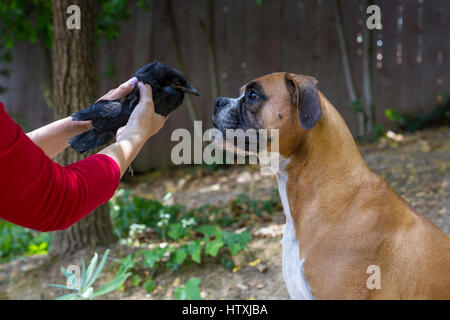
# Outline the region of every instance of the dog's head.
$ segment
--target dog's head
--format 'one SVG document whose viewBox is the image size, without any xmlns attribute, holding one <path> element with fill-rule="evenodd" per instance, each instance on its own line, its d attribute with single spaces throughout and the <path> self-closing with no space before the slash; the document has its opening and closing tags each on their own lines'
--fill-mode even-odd
<svg viewBox="0 0 450 320">
<path fill-rule="evenodd" d="M 226 131 L 240 129 L 244 130 L 253 129 L 257 131 L 265 128 L 270 138 L 272 129 L 277 129 L 279 136 L 279 153 L 284 156 L 289 156 L 300 142 L 307 131 L 312 129 L 317 123 L 322 115 L 319 94 L 317 87 L 317 80 L 313 77 L 288 73 L 274 73 L 253 80 L 241 88 L 238 98 L 216 98 L 213 120 L 215 126 L 222 134 L 227 145 L 231 144 L 242 150 L 243 148 L 236 144 L 236 140 L 232 141 L 226 141 Z M 248 151 L 250 143 L 247 138 L 244 151 Z M 270 151 L 270 142 L 266 150 Z"/>
</svg>

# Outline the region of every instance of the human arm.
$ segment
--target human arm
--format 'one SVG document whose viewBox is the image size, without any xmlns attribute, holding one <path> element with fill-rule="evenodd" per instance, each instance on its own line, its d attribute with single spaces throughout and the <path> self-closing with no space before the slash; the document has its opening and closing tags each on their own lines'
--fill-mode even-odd
<svg viewBox="0 0 450 320">
<path fill-rule="evenodd" d="M 92 125 L 91 121 L 72 121 L 72 117 L 66 117 L 68 118 L 60 119 L 26 134 L 35 144 L 41 148 L 48 157 L 53 158 L 67 147 L 69 140 L 76 135 L 89 130 L 92 129 Z"/>
<path fill-rule="evenodd" d="M 68 147 L 68 142 L 72 137 L 89 130 L 93 128 L 91 121 L 73 121 L 71 116 L 61 119 L 28 133 L 27 136 L 37 145 L 41 148 L 48 157 L 53 158 Z M 99 99 L 110 100 L 121 98 L 125 96 L 133 90 L 137 81 L 137 78 L 133 78 L 122 84 L 116 89 L 115 88 Z"/>
<path fill-rule="evenodd" d="M 118 133 L 117 142 L 106 148 L 100 153 L 64 167 L 54 162 L 46 156 L 42 149 L 32 142 L 21 129 L 8 115 L 0 102 L 0 161 L 0 218 L 27 228 L 43 231 L 50 231 L 66 229 L 83 218 L 97 207 L 109 200 L 118 187 L 121 176 L 142 147 L 146 139 L 158 131 L 164 123 L 164 118 L 159 116 L 155 118 L 151 96 L 151 92 L 149 88 L 143 90 L 141 84 L 140 89 L 143 97 L 126 126 Z"/>
<path fill-rule="evenodd" d="M 120 178 L 120 171 L 115 161 L 104 155 L 95 155 L 65 167 L 54 162 L 46 156 L 42 149 L 32 142 L 15 122 L 6 113 L 2 104 L 0 103 L 0 176 L 0 218 L 25 227 L 41 231 L 63 230 L 81 219 L 112 196 L 118 186 Z"/>
</svg>

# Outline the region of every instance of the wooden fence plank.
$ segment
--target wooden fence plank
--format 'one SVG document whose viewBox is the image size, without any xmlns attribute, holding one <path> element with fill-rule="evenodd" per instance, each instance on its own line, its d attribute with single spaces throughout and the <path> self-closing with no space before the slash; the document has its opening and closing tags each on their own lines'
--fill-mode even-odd
<svg viewBox="0 0 450 320">
<path fill-rule="evenodd" d="M 349 104 L 349 99 L 343 78 L 340 52 L 338 44 L 334 14 L 329 0 L 267 0 L 260 6 L 255 1 L 214 0 L 215 36 L 221 95 L 234 97 L 238 88 L 250 79 L 275 71 L 286 71 L 314 76 L 319 80 L 320 88 L 342 114 L 354 133 L 356 128 L 356 116 Z M 434 107 L 439 92 L 450 92 L 450 25 L 450 2 L 443 0 L 423 0 L 423 28 L 418 27 L 418 9 L 421 5 L 415 0 L 375 0 L 382 10 L 382 31 L 374 31 L 374 61 L 375 65 L 378 34 L 382 35 L 383 68 L 374 70 L 374 85 L 377 120 L 387 127 L 394 127 L 384 116 L 384 109 L 389 108 L 407 112 L 429 111 Z M 133 19 L 122 25 L 122 32 L 117 40 L 100 42 L 98 63 L 101 80 L 99 94 L 127 79 L 137 68 L 152 60 L 160 60 L 176 67 L 178 63 L 174 53 L 171 29 L 165 11 L 165 1 L 150 1 L 150 11 L 136 10 L 134 1 L 129 1 Z M 0 99 L 6 103 L 8 112 L 21 114 L 31 129 L 52 121 L 52 110 L 45 105 L 42 88 L 48 86 L 49 66 L 45 64 L 45 51 L 41 45 L 21 44 L 14 49 L 13 73 L 9 79 L 0 79 L 0 83 L 10 88 Z M 179 34 L 187 78 L 202 94 L 200 98 L 194 98 L 200 119 L 204 121 L 204 129 L 211 127 L 214 97 L 212 93 L 206 41 L 205 36 L 199 28 L 199 19 L 206 19 L 206 0 L 191 1 L 173 0 L 173 7 Z M 192 131 L 192 124 L 184 105 L 171 116 L 163 130 L 148 143 L 136 162 L 137 169 L 142 170 L 170 165 L 171 133 L 175 128 L 186 128 Z M 356 42 L 357 35 L 365 25 L 365 8 L 361 9 L 362 0 L 343 0 L 342 4 L 351 65 L 357 91 L 360 92 L 361 74 L 361 56 L 357 52 L 363 46 Z M 397 33 L 398 6 L 404 5 L 402 34 Z M 417 62 L 420 32 L 423 36 L 423 52 L 422 63 Z M 402 45 L 402 64 L 397 63 L 397 43 Z M 34 78 L 44 79 L 41 86 L 29 79 Z M 106 71 L 115 69 L 115 73 L 105 78 Z"/>
</svg>

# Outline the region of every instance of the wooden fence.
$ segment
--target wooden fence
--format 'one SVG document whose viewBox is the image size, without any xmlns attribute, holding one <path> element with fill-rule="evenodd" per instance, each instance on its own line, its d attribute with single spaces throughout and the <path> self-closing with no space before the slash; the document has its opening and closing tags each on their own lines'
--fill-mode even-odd
<svg viewBox="0 0 450 320">
<path fill-rule="evenodd" d="M 331 0 L 266 0 L 262 6 L 255 0 L 213 0 L 214 35 L 221 95 L 234 96 L 241 85 L 258 76 L 277 71 L 284 71 L 312 75 L 318 79 L 321 90 L 343 115 L 353 132 L 356 128 L 356 115 L 351 107 L 344 81 L 335 21 Z M 381 7 L 383 29 L 374 31 L 374 80 L 377 122 L 390 126 L 384 115 L 384 109 L 389 108 L 404 112 L 430 111 L 435 105 L 439 92 L 450 92 L 450 22 L 450 2 L 445 0 L 380 0 L 374 2 Z M 124 24 L 119 38 L 111 41 L 101 41 L 98 59 L 102 93 L 126 79 L 136 70 L 151 60 L 159 60 L 178 67 L 170 23 L 166 11 L 164 0 L 152 0 L 148 11 L 137 9 L 131 4 L 132 18 Z M 52 110 L 46 105 L 44 92 L 49 88 L 50 63 L 48 53 L 42 46 L 23 43 L 14 49 L 13 73 L 10 78 L 0 80 L 0 84 L 8 86 L 8 90 L 0 99 L 5 103 L 9 112 L 20 117 L 32 129 L 52 120 Z M 206 129 L 212 126 L 211 119 L 214 101 L 206 35 L 199 26 L 201 20 L 208 22 L 207 0 L 173 0 L 173 8 L 187 80 L 201 91 L 201 97 L 194 99 L 198 114 Z M 169 143 L 173 129 L 183 127 L 193 130 L 186 108 L 181 107 L 170 119 L 163 130 L 151 140 L 139 157 L 135 166 L 139 171 L 170 165 L 170 151 L 174 143 Z M 359 0 L 343 0 L 344 26 L 349 45 L 349 53 L 357 90 L 360 91 L 362 35 L 366 20 L 365 10 Z"/>
</svg>

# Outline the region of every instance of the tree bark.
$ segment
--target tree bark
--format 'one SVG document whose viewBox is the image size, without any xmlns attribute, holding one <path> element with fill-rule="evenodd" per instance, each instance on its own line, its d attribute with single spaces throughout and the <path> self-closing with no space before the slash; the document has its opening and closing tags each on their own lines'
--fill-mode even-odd
<svg viewBox="0 0 450 320">
<path fill-rule="evenodd" d="M 97 93 L 97 84 L 95 59 L 96 55 L 95 26 L 95 19 L 96 5 L 95 0 L 53 0 L 54 38 L 52 64 L 53 75 L 52 80 L 52 96 L 55 118 L 67 117 L 75 112 L 88 106 L 94 101 Z M 72 253 L 87 246 L 108 245 L 114 242 L 114 236 L 112 230 L 112 225 L 109 215 L 108 205 L 103 205 L 85 218 L 68 229 L 63 231 L 58 231 L 53 234 L 51 253 L 60 255 Z M 66 20 L 69 16 L 66 11 L 69 5 L 78 5 L 81 10 L 81 30 L 69 30 L 66 26 Z M 56 158 L 60 164 L 65 165 L 81 160 L 82 156 L 71 150 L 67 150 Z"/>
</svg>

